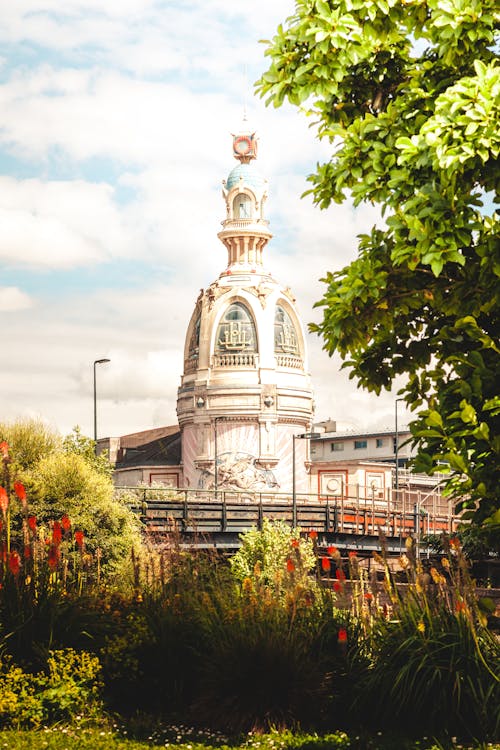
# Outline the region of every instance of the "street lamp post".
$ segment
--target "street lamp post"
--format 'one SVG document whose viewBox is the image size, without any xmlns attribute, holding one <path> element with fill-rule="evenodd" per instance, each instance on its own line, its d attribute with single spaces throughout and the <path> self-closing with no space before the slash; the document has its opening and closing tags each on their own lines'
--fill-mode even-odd
<svg viewBox="0 0 500 750">
<path fill-rule="evenodd" d="M 96 383 L 96 365 L 110 362 L 110 359 L 106 358 L 100 358 L 102 359 L 95 360 L 93 364 L 93 393 L 94 415 L 94 443 L 95 445 L 94 450 L 97 455 L 97 406 Z"/>
<path fill-rule="evenodd" d="M 218 422 L 224 418 L 222 417 L 215 417 L 214 420 L 214 484 L 215 500 L 217 500 L 218 486 L 218 464 L 217 466 L 218 458 Z"/>
<path fill-rule="evenodd" d="M 396 501 L 397 497 L 399 488 L 399 444 L 398 421 L 398 403 L 405 400 L 403 398 L 396 398 L 395 401 L 395 479 Z"/>
<path fill-rule="evenodd" d="M 308 432 L 310 433 L 294 434 L 292 437 L 292 509 L 293 527 L 295 528 L 297 524 L 297 509 L 296 486 L 296 462 L 295 458 L 296 456 L 295 441 L 298 439 L 314 439 L 320 437 L 320 433 L 316 433 Z"/>
</svg>

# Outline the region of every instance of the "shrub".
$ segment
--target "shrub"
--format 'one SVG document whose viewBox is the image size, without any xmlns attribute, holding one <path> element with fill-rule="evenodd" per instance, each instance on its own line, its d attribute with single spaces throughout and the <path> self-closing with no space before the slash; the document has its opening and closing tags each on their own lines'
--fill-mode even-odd
<svg viewBox="0 0 500 750">
<path fill-rule="evenodd" d="M 46 671 L 32 674 L 4 659 L 0 672 L 0 723 L 7 726 L 21 727 L 25 726 L 38 727 L 43 724 L 61 721 L 72 721 L 77 715 L 81 718 L 94 718 L 99 715 L 102 707 L 99 695 L 102 686 L 99 681 L 100 665 L 96 657 L 85 652 L 78 653 L 70 648 L 57 651 L 50 651 L 47 662 Z"/>
</svg>

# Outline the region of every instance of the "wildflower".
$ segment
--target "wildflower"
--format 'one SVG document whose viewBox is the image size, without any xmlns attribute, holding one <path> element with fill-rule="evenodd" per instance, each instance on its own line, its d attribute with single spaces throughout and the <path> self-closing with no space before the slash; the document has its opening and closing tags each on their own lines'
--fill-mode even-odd
<svg viewBox="0 0 500 750">
<path fill-rule="evenodd" d="M 466 603 L 462 600 L 457 600 L 455 604 L 455 611 L 458 613 L 466 612 L 467 606 L 466 608 Z"/>
<path fill-rule="evenodd" d="M 293 561 L 289 558 L 288 558 L 286 563 L 287 571 L 291 573 L 292 572 L 295 570 L 295 565 Z"/>
<path fill-rule="evenodd" d="M 245 577 L 242 583 L 242 590 L 245 595 L 249 595 L 253 590 L 253 583 L 251 578 L 247 576 L 248 577 Z"/>
<path fill-rule="evenodd" d="M 450 547 L 455 550 L 459 550 L 460 548 L 460 540 L 456 537 L 451 537 L 449 541 Z"/>
<path fill-rule="evenodd" d="M 0 486 L 0 508 L 4 514 L 5 514 L 8 508 L 9 503 L 9 499 L 6 491 L 5 488 Z"/>
<path fill-rule="evenodd" d="M 315 530 L 310 530 L 308 534 L 309 538 L 315 540 L 313 539 L 317 539 L 318 535 L 318 532 Z"/>
<path fill-rule="evenodd" d="M 365 592 L 364 597 L 368 602 L 371 602 L 373 599 L 373 594 L 370 592 Z"/>
<path fill-rule="evenodd" d="M 336 580 L 333 583 L 333 588 L 336 593 L 338 593 L 342 592 L 343 588 L 342 584 L 340 581 Z"/>
<path fill-rule="evenodd" d="M 30 545 L 25 545 L 24 548 L 24 558 L 27 560 L 31 558 L 32 554 L 32 550 Z"/>
<path fill-rule="evenodd" d="M 420 620 L 417 625 L 417 630 L 422 633 L 425 633 L 425 625 L 423 621 L 421 620 Z"/>
<path fill-rule="evenodd" d="M 404 554 L 402 554 L 399 559 L 400 564 L 403 569 L 407 569 L 409 566 L 409 561 L 408 557 Z"/>
<path fill-rule="evenodd" d="M 14 576 L 18 575 L 20 568 L 20 557 L 17 551 L 14 550 L 10 553 L 9 558 L 9 568 L 11 572 Z"/>
<path fill-rule="evenodd" d="M 36 531 L 36 527 L 37 521 L 36 516 L 30 515 L 32 516 L 28 516 L 27 523 L 29 528 L 33 533 Z"/>
<path fill-rule="evenodd" d="M 62 532 L 61 525 L 59 521 L 54 521 L 53 523 L 52 536 L 52 543 L 56 545 L 57 545 L 61 542 L 62 538 Z"/>
<path fill-rule="evenodd" d="M 344 572 L 341 568 L 337 568 L 335 575 L 336 575 L 337 580 L 341 581 L 345 581 L 346 580 L 346 576 Z"/>
<path fill-rule="evenodd" d="M 71 525 L 71 522 L 67 514 L 64 514 L 61 519 L 61 523 L 62 529 L 66 532 L 70 529 Z"/>
<path fill-rule="evenodd" d="M 48 564 L 51 570 L 55 570 L 58 565 L 60 557 L 60 550 L 58 544 L 52 544 L 49 549 L 47 559 Z"/>
<path fill-rule="evenodd" d="M 339 558 L 340 554 L 338 550 L 335 546 L 332 545 L 327 547 L 327 553 L 331 556 L 335 558 Z"/>
<path fill-rule="evenodd" d="M 338 633 L 338 642 L 341 643 L 346 643 L 347 641 L 347 632 L 346 628 L 342 627 L 340 627 Z"/>
<path fill-rule="evenodd" d="M 9 446 L 7 442 L 3 441 L 1 442 L 0 443 L 0 451 L 2 454 L 4 459 L 9 457 Z"/>
<path fill-rule="evenodd" d="M 357 556 L 357 552 L 355 550 L 351 550 L 350 552 L 349 550 L 349 558 L 356 558 Z"/>
<path fill-rule="evenodd" d="M 407 550 L 411 550 L 412 549 L 414 544 L 414 540 L 413 537 L 409 536 L 405 538 L 405 546 Z"/>
<path fill-rule="evenodd" d="M 441 561 L 443 568 L 447 569 L 448 571 L 450 568 L 450 563 L 448 559 L 446 558 L 442 558 Z"/>
<path fill-rule="evenodd" d="M 330 560 L 326 557 L 322 557 L 321 560 L 321 564 L 323 571 L 330 571 L 331 567 L 331 565 Z"/>
<path fill-rule="evenodd" d="M 300 543 L 298 539 L 293 539 L 291 543 L 291 544 L 293 548 L 298 548 Z"/>
<path fill-rule="evenodd" d="M 20 482 L 16 481 L 13 486 L 14 486 L 14 490 L 18 498 L 21 502 L 24 508 L 26 505 L 26 491 L 24 485 Z"/>
</svg>

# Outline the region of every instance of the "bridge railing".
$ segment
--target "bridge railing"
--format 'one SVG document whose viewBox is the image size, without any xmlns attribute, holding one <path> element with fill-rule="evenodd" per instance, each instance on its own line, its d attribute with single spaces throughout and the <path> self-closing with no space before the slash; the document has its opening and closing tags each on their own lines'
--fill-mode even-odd
<svg viewBox="0 0 500 750">
<path fill-rule="evenodd" d="M 118 492 L 132 509 L 139 513 L 146 526 L 152 529 L 178 529 L 184 532 L 244 531 L 252 527 L 261 527 L 264 519 L 279 520 L 300 528 L 340 534 L 367 535 L 377 535 L 381 529 L 390 537 L 428 534 L 451 533 L 456 530 L 459 520 L 452 512 L 451 507 L 442 508 L 425 508 L 422 496 L 420 502 L 395 504 L 375 499 L 326 496 L 319 498 L 314 494 L 298 493 L 294 497 L 287 493 L 266 493 L 226 490 L 213 491 L 167 488 L 151 488 L 147 487 L 119 488 Z"/>
</svg>

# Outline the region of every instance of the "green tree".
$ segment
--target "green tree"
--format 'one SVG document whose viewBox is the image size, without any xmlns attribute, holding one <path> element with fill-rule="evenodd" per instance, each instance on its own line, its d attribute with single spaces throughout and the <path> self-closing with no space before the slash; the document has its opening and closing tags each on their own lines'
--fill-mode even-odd
<svg viewBox="0 0 500 750">
<path fill-rule="evenodd" d="M 108 477 L 112 477 L 113 473 L 113 467 L 109 460 L 107 450 L 96 455 L 96 442 L 91 438 L 82 434 L 79 426 L 75 426 L 72 432 L 63 439 L 63 449 L 65 453 L 80 455 L 85 459 L 87 463 L 100 473 Z"/>
<path fill-rule="evenodd" d="M 32 419 L 20 419 L 13 422 L 0 423 L 0 441 L 6 441 L 10 447 L 12 456 L 17 470 L 28 469 L 35 465 L 39 460 L 61 447 L 61 439 L 60 434 L 40 420 Z"/>
<path fill-rule="evenodd" d="M 25 475 L 29 502 L 41 523 L 60 518 L 66 513 L 70 518 L 74 529 L 81 529 L 85 534 L 87 550 L 94 554 L 98 548 L 102 556 L 103 569 L 114 573 L 129 557 L 132 547 L 140 543 L 138 519 L 127 507 L 114 497 L 114 488 L 110 478 L 98 470 L 81 455 L 57 451 L 41 459 L 29 474 Z"/>
<path fill-rule="evenodd" d="M 492 206 L 499 201 L 500 103 L 500 66 L 497 59 L 499 12 L 494 0 L 297 0 L 294 14 L 279 29 L 266 51 L 272 62 L 256 86 L 260 94 L 277 107 L 287 99 L 314 117 L 318 135 L 333 144 L 332 158 L 309 177 L 313 199 L 322 209 L 351 195 L 355 205 L 365 202 L 380 205 L 386 224 L 359 238 L 358 256 L 347 268 L 326 274 L 326 292 L 317 305 L 323 307 L 323 322 L 310 327 L 322 336 L 327 353 L 339 352 L 359 385 L 378 394 L 383 388 L 390 389 L 397 375 L 408 376 L 401 392 L 416 415 L 410 426 L 418 452 L 414 468 L 431 474 L 449 464 L 453 474 L 447 490 L 475 523 L 486 525 L 498 542 L 500 526 L 499 345 L 500 248 L 498 216 Z"/>
</svg>

